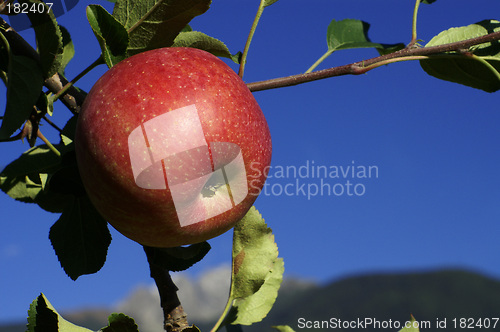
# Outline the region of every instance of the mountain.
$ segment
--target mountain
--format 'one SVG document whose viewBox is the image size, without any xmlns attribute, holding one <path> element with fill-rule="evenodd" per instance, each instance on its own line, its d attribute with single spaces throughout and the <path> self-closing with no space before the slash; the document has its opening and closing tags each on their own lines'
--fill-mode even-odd
<svg viewBox="0 0 500 332">
<path fill-rule="evenodd" d="M 384 273 L 369 275 L 352 276 L 323 285 L 317 285 L 311 282 L 299 279 L 285 279 L 275 305 L 269 314 L 261 323 L 243 327 L 244 332 L 263 331 L 276 331 L 270 327 L 276 325 L 289 325 L 297 331 L 328 331 L 333 329 L 331 323 L 341 324 L 344 322 L 358 324 L 355 328 L 370 331 L 378 330 L 397 331 L 396 323 L 408 321 L 411 313 L 419 321 L 430 324 L 424 330 L 436 330 L 437 319 L 441 324 L 439 331 L 456 331 L 453 327 L 453 319 L 468 318 L 481 319 L 498 317 L 498 308 L 500 308 L 500 281 L 472 272 L 461 270 L 444 270 L 428 272 L 395 274 Z M 229 289 L 229 267 L 220 267 L 203 275 L 198 279 L 194 279 L 186 274 L 174 274 L 173 279 L 180 290 L 179 296 L 188 315 L 189 321 L 199 326 L 204 331 L 208 331 L 224 307 Z M 162 320 L 162 315 L 156 290 L 153 286 L 139 286 L 112 310 L 126 313 L 135 319 L 139 326 L 141 332 L 159 331 Z M 106 324 L 106 317 L 110 310 L 102 309 L 62 314 L 66 319 L 76 324 L 96 330 Z M 0 332 L 25 332 L 25 325 L 0 326 Z M 358 325 L 367 321 L 372 320 L 372 325 Z M 390 322 L 393 328 L 383 328 Z M 317 324 L 316 328 L 305 328 Z M 446 328 L 442 325 L 446 318 Z M 500 328 L 500 321 L 495 328 Z"/>
<path fill-rule="evenodd" d="M 188 319 L 193 321 L 205 323 L 214 321 L 220 316 L 225 306 L 229 292 L 230 280 L 230 266 L 221 266 L 205 273 L 199 279 L 195 280 L 188 275 L 183 273 L 177 273 L 172 275 L 172 279 L 179 289 L 178 295 L 183 307 L 188 314 Z M 163 321 L 163 314 L 160 305 L 159 295 L 155 285 L 148 286 L 140 286 L 136 289 L 119 304 L 115 310 L 126 314 L 134 318 L 139 327 L 141 332 L 156 332 Z"/>
<path fill-rule="evenodd" d="M 293 301 L 287 301 L 279 296 L 275 305 L 270 313 L 259 326 L 246 328 L 245 331 L 275 331 L 268 326 L 287 324 L 296 330 L 305 331 L 309 330 L 320 331 L 332 330 L 332 328 L 315 329 L 299 328 L 304 322 L 325 321 L 338 323 L 338 320 L 355 323 L 356 327 L 365 331 L 392 330 L 384 328 L 374 328 L 374 324 L 361 326 L 356 324 L 366 318 L 378 321 L 378 327 L 391 321 L 403 323 L 409 320 L 411 314 L 432 330 L 436 330 L 437 319 L 442 322 L 445 318 L 447 323 L 446 329 L 442 324 L 438 331 L 457 331 L 453 327 L 453 320 L 463 318 L 482 319 L 499 317 L 500 299 L 500 282 L 478 274 L 461 270 L 445 270 L 422 273 L 366 275 L 346 278 L 298 295 Z M 500 328 L 500 320 L 495 328 Z"/>
</svg>

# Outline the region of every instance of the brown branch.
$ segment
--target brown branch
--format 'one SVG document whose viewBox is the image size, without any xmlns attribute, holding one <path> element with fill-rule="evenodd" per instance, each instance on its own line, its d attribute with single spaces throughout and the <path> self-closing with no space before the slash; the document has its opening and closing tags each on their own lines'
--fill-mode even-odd
<svg viewBox="0 0 500 332">
<path fill-rule="evenodd" d="M 40 57 L 37 51 L 23 38 L 2 18 L 0 18 L 0 31 L 6 38 L 12 51 L 16 55 L 25 56 L 35 60 L 36 61 L 40 61 Z M 73 87 L 66 92 L 61 100 L 66 107 L 74 114 L 78 113 L 85 97 L 85 94 Z M 68 82 L 66 78 L 62 75 L 57 73 L 44 81 L 44 86 L 48 88 L 51 93 L 56 93 L 62 89 Z"/>
<path fill-rule="evenodd" d="M 447 52 L 460 51 L 465 50 L 473 46 L 489 42 L 500 41 L 500 31 L 482 36 L 452 43 L 429 47 L 408 47 L 399 51 L 366 60 L 345 65 L 317 71 L 305 74 L 301 74 L 267 80 L 258 82 L 248 83 L 247 86 L 252 92 L 297 85 L 313 81 L 337 76 L 350 75 L 357 75 L 365 73 L 374 68 L 367 68 L 378 63 L 382 63 L 389 60 L 400 58 L 405 58 L 419 56 L 429 56 L 441 54 Z"/>
<path fill-rule="evenodd" d="M 48 118 L 46 117 L 48 116 L 44 115 L 43 118 L 48 124 L 60 133 L 62 133 L 63 130 L 60 128 Z"/>
<path fill-rule="evenodd" d="M 162 268 L 154 263 L 154 248 L 144 246 L 144 248 L 150 268 L 150 276 L 154 279 L 160 295 L 160 304 L 163 310 L 164 316 L 164 330 L 168 332 L 173 332 L 190 331 L 191 327 L 188 323 L 187 316 L 183 308 L 177 295 L 178 288 L 174 284 L 170 275 L 169 270 Z"/>
</svg>

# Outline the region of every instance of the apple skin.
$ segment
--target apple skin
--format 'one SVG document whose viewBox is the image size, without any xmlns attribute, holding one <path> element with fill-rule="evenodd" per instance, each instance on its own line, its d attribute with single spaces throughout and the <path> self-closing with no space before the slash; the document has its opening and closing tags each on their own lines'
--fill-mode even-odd
<svg viewBox="0 0 500 332">
<path fill-rule="evenodd" d="M 127 237 L 141 244 L 154 247 L 173 247 L 201 242 L 215 237 L 229 230 L 243 217 L 253 204 L 260 192 L 266 179 L 266 170 L 270 164 L 272 149 L 270 133 L 266 120 L 257 102 L 245 84 L 233 70 L 218 58 L 207 52 L 191 48 L 163 48 L 140 53 L 122 61 L 105 73 L 94 85 L 86 98 L 79 115 L 75 137 L 75 145 L 78 167 L 87 194 L 98 211 L 114 228 Z M 165 189 L 149 189 L 138 186 L 134 177 L 128 139 L 133 130 L 160 115 L 192 105 L 196 107 L 206 141 L 233 143 L 241 149 L 247 183 L 248 193 L 241 202 L 223 213 L 192 224 L 181 226 L 167 180 Z M 212 187 L 207 195 L 199 193 L 206 180 L 193 181 L 191 189 L 183 192 L 195 212 L 203 216 L 204 210 L 216 205 L 220 190 L 227 190 L 225 185 Z M 183 164 L 169 173 L 179 177 L 185 176 L 192 179 L 200 157 L 195 153 L 185 152 L 172 165 Z M 211 165 L 229 163 L 234 157 L 234 151 L 225 151 L 220 154 L 216 163 L 213 159 Z M 192 124 L 188 122 L 183 129 L 189 131 Z"/>
</svg>

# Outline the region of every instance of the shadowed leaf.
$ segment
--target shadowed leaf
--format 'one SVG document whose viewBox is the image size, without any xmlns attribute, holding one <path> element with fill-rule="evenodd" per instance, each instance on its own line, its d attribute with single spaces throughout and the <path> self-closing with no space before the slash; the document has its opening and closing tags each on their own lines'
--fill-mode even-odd
<svg viewBox="0 0 500 332">
<path fill-rule="evenodd" d="M 43 79 L 42 70 L 38 62 L 30 58 L 23 56 L 18 56 L 10 53 L 7 77 L 7 101 L 4 116 L 1 122 L 0 131 L 0 139 L 6 139 L 12 135 L 15 131 L 19 129 L 28 118 L 33 110 L 33 108 L 38 99 L 43 86 Z"/>
<path fill-rule="evenodd" d="M 400 47 L 400 44 L 383 44 L 371 42 L 368 36 L 368 32 L 370 25 L 369 23 L 363 21 L 352 19 L 345 19 L 340 21 L 332 20 L 327 29 L 327 43 L 329 50 L 336 50 L 358 48 L 373 48 L 382 49 Z"/>
<path fill-rule="evenodd" d="M 449 56 L 441 56 L 426 60 L 421 60 L 420 63 L 425 72 L 430 75 L 440 79 L 461 84 L 483 90 L 487 92 L 494 92 L 500 89 L 500 44 L 497 40 L 496 42 L 480 44 L 472 47 L 467 51 L 475 56 L 453 53 L 449 53 Z M 427 47 L 462 41 L 468 39 L 482 36 L 493 32 L 500 31 L 500 21 L 488 20 L 464 27 L 452 28 L 442 32 L 433 38 L 426 46 Z"/>
<path fill-rule="evenodd" d="M 122 313 L 112 313 L 108 318 L 109 325 L 101 330 L 103 332 L 139 332 L 138 327 L 134 320 L 130 317 Z"/>
<path fill-rule="evenodd" d="M 136 54 L 147 50 L 171 46 L 175 38 L 186 26 L 193 18 L 208 11 L 211 1 L 209 0 L 147 0 L 143 1 L 121 0 L 116 3 L 113 12 L 113 16 L 121 23 L 125 26 L 129 33 L 130 41 L 128 49 L 128 55 Z"/>
<path fill-rule="evenodd" d="M 30 332 L 92 332 L 91 330 L 75 325 L 67 321 L 60 315 L 58 313 L 50 303 L 44 294 L 40 294 L 31 304 L 28 313 L 28 318 L 27 331 Z"/>
<path fill-rule="evenodd" d="M 100 45 L 102 53 L 102 56 L 109 68 L 125 58 L 129 39 L 127 31 L 123 25 L 118 21 L 100 5 L 89 5 L 87 8 L 87 18 Z"/>
<path fill-rule="evenodd" d="M 163 269 L 176 272 L 185 270 L 201 260 L 208 253 L 211 248 L 207 241 L 184 247 L 164 248 L 157 248 L 144 246 L 148 259 L 149 263 L 157 266 Z"/>
<path fill-rule="evenodd" d="M 74 197 L 73 202 L 67 206 L 57 222 L 51 228 L 49 234 L 49 238 L 63 269 L 71 279 L 75 280 L 81 275 L 94 273 L 100 270 L 106 260 L 107 250 L 111 240 L 111 236 L 107 227 L 107 223 L 100 215 L 94 207 L 87 196 L 82 196 Z"/>
<path fill-rule="evenodd" d="M 225 44 L 221 41 L 215 38 L 209 36 L 201 32 L 195 31 L 189 31 L 187 32 L 181 32 L 175 39 L 172 47 L 188 47 L 201 49 L 208 52 L 220 57 L 225 57 L 233 60 L 234 62 L 239 63 L 237 56 L 231 54 L 229 50 Z"/>
<path fill-rule="evenodd" d="M 63 60 L 63 38 L 55 17 L 52 11 L 48 11 L 49 7 L 39 0 L 20 0 L 19 2 L 27 5 L 27 8 L 32 8 L 32 6 L 36 6 L 37 10 L 33 11 L 28 9 L 27 13 L 28 17 L 35 31 L 37 43 L 37 48 L 40 55 L 40 61 L 43 75 L 45 78 L 49 78 L 59 71 Z M 38 10 L 38 6 L 43 5 L 45 7 L 44 11 Z"/>
</svg>

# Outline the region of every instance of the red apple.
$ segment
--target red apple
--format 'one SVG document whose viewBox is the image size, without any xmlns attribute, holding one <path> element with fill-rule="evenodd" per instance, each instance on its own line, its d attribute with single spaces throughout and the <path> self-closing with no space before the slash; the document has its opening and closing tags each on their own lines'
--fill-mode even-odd
<svg viewBox="0 0 500 332">
<path fill-rule="evenodd" d="M 266 120 L 258 104 L 242 80 L 221 60 L 206 51 L 189 48 L 166 48 L 143 52 L 120 62 L 103 75 L 91 89 L 82 107 L 78 121 L 75 140 L 78 167 L 86 190 L 95 207 L 110 224 L 127 237 L 144 245 L 159 247 L 169 247 L 197 243 L 217 236 L 227 231 L 247 213 L 263 187 L 271 157 L 271 138 Z"/>
</svg>

